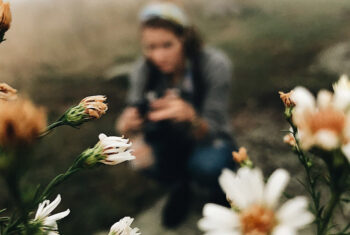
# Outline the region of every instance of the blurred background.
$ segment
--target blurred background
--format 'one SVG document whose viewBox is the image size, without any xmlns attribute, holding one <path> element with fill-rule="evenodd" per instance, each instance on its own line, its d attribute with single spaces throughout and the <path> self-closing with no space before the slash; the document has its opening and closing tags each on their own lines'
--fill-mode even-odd
<svg viewBox="0 0 350 235">
<path fill-rule="evenodd" d="M 232 125 L 239 145 L 247 147 L 249 155 L 267 175 L 278 167 L 286 168 L 294 177 L 288 188 L 289 192 L 302 192 L 302 187 L 297 182 L 297 178 L 302 179 L 303 173 L 296 158 L 282 140 L 284 132 L 288 127 L 283 116 L 284 108 L 278 96 L 279 89 L 286 92 L 298 85 L 303 85 L 315 92 L 321 88 L 331 89 L 331 85 L 343 73 L 350 73 L 350 0 L 215 0 L 192 0 L 181 3 L 204 38 L 206 44 L 222 49 L 231 59 L 234 65 L 233 90 L 231 98 Z M 6 40 L 0 47 L 0 81 L 9 84 L 47 109 L 51 123 L 69 107 L 77 103 L 85 96 L 102 94 L 108 97 L 109 111 L 102 119 L 84 124 L 79 130 L 68 127 L 59 128 L 37 145 L 32 155 L 32 170 L 25 177 L 23 186 L 47 184 L 51 178 L 65 170 L 79 153 L 96 143 L 98 134 L 116 135 L 114 125 L 125 104 L 125 97 L 128 87 L 127 75 L 134 61 L 140 54 L 137 14 L 142 6 L 149 1 L 139 0 L 10 0 L 13 19 L 11 28 L 6 35 Z M 58 225 L 62 234 L 94 234 L 107 229 L 118 219 L 127 215 L 134 217 L 143 234 L 197 234 L 195 223 L 200 211 L 177 231 L 166 231 L 154 226 L 160 218 L 153 213 L 166 190 L 157 184 L 134 171 L 126 164 L 113 167 L 102 166 L 96 169 L 80 173 L 56 191 L 62 195 L 61 209 L 70 208 L 72 213 Z M 9 207 L 11 202 L 0 178 L 0 208 Z M 339 216 L 349 219 L 350 208 L 346 208 Z"/>
</svg>

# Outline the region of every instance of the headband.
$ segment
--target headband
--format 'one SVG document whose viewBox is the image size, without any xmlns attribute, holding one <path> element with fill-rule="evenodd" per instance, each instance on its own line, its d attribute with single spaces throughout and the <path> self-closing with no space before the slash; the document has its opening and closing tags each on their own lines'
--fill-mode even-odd
<svg viewBox="0 0 350 235">
<path fill-rule="evenodd" d="M 162 3 L 152 3 L 143 8 L 139 16 L 139 18 L 142 23 L 154 18 L 158 18 L 174 22 L 184 27 L 185 27 L 189 26 L 189 22 L 187 17 L 181 8 L 174 4 L 169 2 L 164 2 Z"/>
</svg>

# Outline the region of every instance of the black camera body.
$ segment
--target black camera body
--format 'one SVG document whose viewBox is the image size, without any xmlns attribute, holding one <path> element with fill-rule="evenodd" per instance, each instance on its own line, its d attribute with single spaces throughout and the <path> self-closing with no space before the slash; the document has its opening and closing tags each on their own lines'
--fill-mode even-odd
<svg viewBox="0 0 350 235">
<path fill-rule="evenodd" d="M 134 104 L 133 106 L 137 108 L 138 111 L 141 118 L 146 119 L 147 119 L 147 115 L 150 110 L 150 101 L 147 99 L 145 98 L 140 101 Z"/>
</svg>

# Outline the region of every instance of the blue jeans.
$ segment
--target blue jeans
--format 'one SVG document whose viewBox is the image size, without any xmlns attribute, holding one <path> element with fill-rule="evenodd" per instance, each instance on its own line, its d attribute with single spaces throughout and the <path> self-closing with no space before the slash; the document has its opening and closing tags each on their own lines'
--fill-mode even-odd
<svg viewBox="0 0 350 235">
<path fill-rule="evenodd" d="M 233 145 L 231 141 L 218 139 L 213 141 L 210 145 L 199 145 L 195 147 L 187 162 L 187 170 L 189 174 L 190 178 L 202 186 L 207 187 L 214 189 L 218 186 L 218 178 L 224 168 L 234 169 L 235 165 L 232 156 L 232 151 L 235 150 Z"/>
<path fill-rule="evenodd" d="M 156 143 L 150 143 L 155 156 L 155 164 L 145 172 L 158 180 L 167 184 L 172 183 L 176 183 L 180 181 L 193 181 L 197 183 L 201 186 L 216 191 L 219 189 L 218 178 L 224 168 L 235 169 L 235 164 L 232 157 L 232 151 L 236 150 L 236 147 L 231 140 L 217 139 L 208 143 L 194 143 L 184 146 L 176 145 L 176 141 L 171 147 L 164 145 L 160 145 Z"/>
</svg>

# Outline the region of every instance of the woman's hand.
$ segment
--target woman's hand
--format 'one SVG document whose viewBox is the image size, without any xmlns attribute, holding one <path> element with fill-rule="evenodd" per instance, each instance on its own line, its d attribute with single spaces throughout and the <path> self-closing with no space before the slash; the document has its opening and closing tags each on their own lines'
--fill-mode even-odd
<svg viewBox="0 0 350 235">
<path fill-rule="evenodd" d="M 140 130 L 144 120 L 141 118 L 137 108 L 133 107 L 127 107 L 123 112 L 120 117 L 117 121 L 116 126 L 117 130 L 121 133 L 125 133 L 125 134 L 131 131 L 135 131 Z"/>
<path fill-rule="evenodd" d="M 175 93 L 172 91 L 168 91 L 165 96 L 152 102 L 151 105 L 151 110 L 148 115 L 148 119 L 155 122 L 158 121 L 170 119 L 179 122 L 187 122 L 185 121 L 192 122 L 196 118 L 196 114 L 195 110 L 192 105 L 186 102 L 182 99 Z"/>
</svg>

